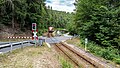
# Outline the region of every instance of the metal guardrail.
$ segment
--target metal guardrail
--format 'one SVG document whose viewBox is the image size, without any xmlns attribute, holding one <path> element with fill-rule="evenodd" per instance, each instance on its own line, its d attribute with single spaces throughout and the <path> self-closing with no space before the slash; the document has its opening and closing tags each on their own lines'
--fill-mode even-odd
<svg viewBox="0 0 120 68">
<path fill-rule="evenodd" d="M 13 45 L 11 46 L 18 45 L 28 43 L 30 43 L 30 41 L 22 41 L 24 42 L 20 42 L 10 43 L 12 42 L 8 43 L 4 44 L 5 45 L 0 45 L 0 49 L 6 47 L 10 46 Z"/>
<path fill-rule="evenodd" d="M 3 42 L 1 43 L 0 44 L 1 45 L 8 44 L 10 43 Z"/>
<path fill-rule="evenodd" d="M 9 47 L 11 49 L 5 52 L 0 52 L 0 54 L 2 54 L 8 52 L 13 52 L 11 51 L 15 49 L 13 49 L 14 47 L 12 46 L 18 46 L 18 45 L 22 47 L 20 48 L 23 48 L 23 44 L 30 43 L 31 44 L 35 44 L 33 41 L 29 40 L 27 41 L 17 42 L 13 42 L 1 43 L 0 45 L 0 49 L 8 48 Z"/>
<path fill-rule="evenodd" d="M 6 48 L 9 48 L 8 51 L 5 52 L 6 53 L 6 52 L 9 52 L 9 51 L 12 52 L 12 50 L 16 49 L 15 46 L 18 46 L 19 48 L 23 48 L 24 46 L 27 46 L 22 44 L 26 44 L 26 43 L 35 44 L 35 41 L 34 40 L 22 41 L 21 42 L 2 42 L 2 43 L 0 43 L 0 50 L 2 50 L 0 51 L 0 54 L 4 53 L 3 50 L 5 49 L 6 50 Z M 39 39 L 38 43 L 41 43 L 41 44 L 38 44 L 38 45 L 42 45 L 42 42 L 45 42 L 45 40 L 42 39 Z M 20 46 L 20 47 L 19 47 Z"/>
</svg>

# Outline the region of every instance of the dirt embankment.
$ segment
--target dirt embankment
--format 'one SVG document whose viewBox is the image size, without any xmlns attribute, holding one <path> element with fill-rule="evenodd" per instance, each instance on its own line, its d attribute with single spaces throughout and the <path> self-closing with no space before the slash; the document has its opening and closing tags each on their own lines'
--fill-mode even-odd
<svg viewBox="0 0 120 68">
<path fill-rule="evenodd" d="M 8 26 L 2 25 L 4 26 L 0 27 L 0 38 L 3 39 L 8 38 L 6 37 L 19 36 L 23 37 L 21 36 L 26 37 L 24 36 L 31 37 L 32 35 L 32 31 L 27 29 L 24 29 L 22 32 L 19 27 L 15 27 L 14 29 Z"/>
</svg>

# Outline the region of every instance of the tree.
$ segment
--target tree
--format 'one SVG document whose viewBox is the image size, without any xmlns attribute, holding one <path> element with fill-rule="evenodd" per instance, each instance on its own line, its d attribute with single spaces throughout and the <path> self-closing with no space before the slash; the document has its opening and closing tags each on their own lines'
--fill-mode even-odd
<svg viewBox="0 0 120 68">
<path fill-rule="evenodd" d="M 36 23 L 39 25 L 37 26 L 39 29 L 43 29 L 43 30 L 39 30 L 39 32 L 37 33 L 42 34 L 44 32 L 44 29 L 48 29 L 49 26 L 52 26 L 56 28 L 65 28 L 66 24 L 72 19 L 70 19 L 71 15 L 70 17 L 69 13 L 64 12 L 60 11 L 52 10 L 52 7 L 49 6 L 48 8 L 46 7 L 44 2 L 46 1 L 44 0 L 0 0 L 0 17 L 1 21 L 0 19 L 1 24 L 0 25 L 3 24 L 6 26 L 9 26 L 13 28 L 13 29 L 17 27 L 18 29 L 18 27 L 23 31 L 27 30 L 25 29 L 31 30 L 31 25 L 32 23 Z M 17 26 L 15 25 L 16 23 L 17 25 Z"/>
<path fill-rule="evenodd" d="M 77 31 L 80 31 L 76 33 L 80 34 L 84 39 L 86 37 L 90 39 L 90 40 L 95 42 L 101 45 L 106 46 L 117 46 L 118 48 L 118 43 L 120 43 L 114 40 L 117 39 L 118 39 L 120 35 L 120 25 L 119 21 L 120 22 L 119 18 L 120 18 L 119 14 L 120 12 L 120 4 L 119 6 L 120 1 L 116 0 L 102 0 L 104 1 L 98 0 L 79 0 L 78 2 L 77 0 L 76 9 L 77 7 L 76 11 L 75 20 L 76 27 L 75 30 L 77 27 Z"/>
<path fill-rule="evenodd" d="M 6 7 L 5 8 L 9 7 L 9 9 L 12 9 L 12 28 L 14 28 L 14 5 L 12 0 L 5 0 Z"/>
</svg>

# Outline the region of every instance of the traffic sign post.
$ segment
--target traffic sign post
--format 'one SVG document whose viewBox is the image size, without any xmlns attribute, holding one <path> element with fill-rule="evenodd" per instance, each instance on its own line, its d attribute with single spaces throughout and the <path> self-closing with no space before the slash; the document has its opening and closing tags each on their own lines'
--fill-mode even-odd
<svg viewBox="0 0 120 68">
<path fill-rule="evenodd" d="M 37 33 L 39 31 L 35 28 L 38 28 L 36 27 L 36 23 L 32 23 L 32 31 L 34 35 L 33 35 L 32 39 L 34 39 L 35 45 L 36 48 L 37 39 L 38 39 Z"/>
</svg>

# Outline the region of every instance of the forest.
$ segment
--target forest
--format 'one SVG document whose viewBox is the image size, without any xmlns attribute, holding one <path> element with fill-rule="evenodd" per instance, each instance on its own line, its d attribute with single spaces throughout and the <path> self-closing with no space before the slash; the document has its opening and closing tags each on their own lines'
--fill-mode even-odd
<svg viewBox="0 0 120 68">
<path fill-rule="evenodd" d="M 31 30 L 31 27 L 32 23 L 37 23 L 37 25 L 39 32 L 40 35 L 47 30 L 49 26 L 52 26 L 56 28 L 65 28 L 67 23 L 70 22 L 71 18 L 70 20 L 71 16 L 69 12 L 60 11 L 52 10 L 52 7 L 48 6 L 46 8 L 45 4 L 45 0 L 0 0 L 0 28 L 2 29 L 3 26 L 10 26 L 10 28 L 14 28 L 13 29 L 17 27 L 21 28 L 20 29 L 20 30 L 25 31 L 25 29 Z M 19 24 L 18 25 L 18 26 L 15 25 Z"/>
<path fill-rule="evenodd" d="M 110 60 L 115 61 L 115 62 L 120 64 L 120 58 L 119 60 L 120 56 L 120 0 L 76 0 L 75 7 L 76 5 L 76 8 L 74 18 L 72 23 L 69 25 L 73 26 L 69 29 L 72 33 L 80 35 L 81 41 L 83 41 L 82 45 L 83 43 L 84 45 L 84 39 L 87 38 L 88 38 L 89 42 L 88 44 L 88 48 L 91 52 L 108 60 Z"/>
<path fill-rule="evenodd" d="M 113 46 L 120 49 L 120 0 L 78 0 L 76 3 L 76 12 L 75 17 L 74 19 L 75 23 L 73 23 L 75 28 L 73 29 L 76 29 L 75 33 L 79 34 L 82 38 L 86 38 L 86 37 L 90 40 L 96 42 L 96 43 L 106 47 Z"/>
</svg>

